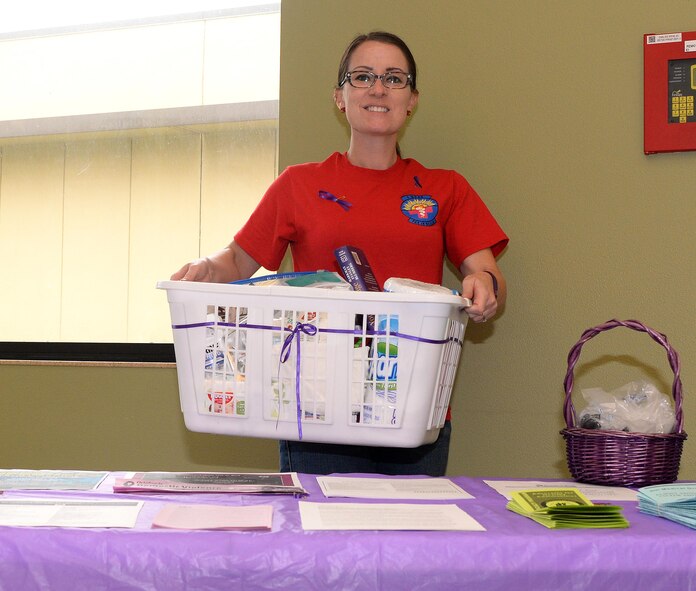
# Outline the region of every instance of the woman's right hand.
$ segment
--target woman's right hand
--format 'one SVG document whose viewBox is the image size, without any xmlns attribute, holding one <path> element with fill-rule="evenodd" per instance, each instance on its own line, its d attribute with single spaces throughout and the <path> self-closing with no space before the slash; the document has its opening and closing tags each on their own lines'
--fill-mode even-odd
<svg viewBox="0 0 696 591">
<path fill-rule="evenodd" d="M 213 274 L 212 263 L 208 257 L 200 258 L 188 263 L 171 276 L 171 280 L 207 282 L 213 282 Z"/>
<path fill-rule="evenodd" d="M 171 280 L 225 283 L 251 277 L 261 266 L 234 241 L 225 248 L 209 256 L 197 259 L 185 265 L 171 276 Z"/>
</svg>

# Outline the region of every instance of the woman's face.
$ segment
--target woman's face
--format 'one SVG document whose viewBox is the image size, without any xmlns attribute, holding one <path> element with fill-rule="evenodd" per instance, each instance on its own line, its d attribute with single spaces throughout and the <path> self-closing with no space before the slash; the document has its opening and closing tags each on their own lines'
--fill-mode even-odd
<svg viewBox="0 0 696 591">
<path fill-rule="evenodd" d="M 403 89 L 385 88 L 379 78 L 371 88 L 353 88 L 347 80 L 334 94 L 336 104 L 340 109 L 345 108 L 345 113 L 353 134 L 384 135 L 396 135 L 404 124 L 409 112 L 414 109 L 418 101 L 418 92 L 412 90 L 410 84 Z M 376 41 L 366 41 L 355 49 L 350 59 L 348 72 L 365 71 L 380 75 L 392 70 L 409 73 L 408 62 L 399 48 L 393 45 Z"/>
</svg>

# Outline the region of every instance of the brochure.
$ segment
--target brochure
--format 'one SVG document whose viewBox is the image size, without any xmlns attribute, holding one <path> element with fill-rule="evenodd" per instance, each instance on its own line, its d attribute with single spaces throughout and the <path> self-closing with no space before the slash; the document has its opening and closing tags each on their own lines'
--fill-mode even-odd
<svg viewBox="0 0 696 591">
<path fill-rule="evenodd" d="M 126 478 L 116 478 L 113 488 L 114 492 L 121 493 L 150 492 L 207 493 L 281 494 L 289 494 L 302 495 L 308 494 L 301 484 L 296 473 L 233 473 L 211 472 L 137 472 Z"/>
<path fill-rule="evenodd" d="M 514 491 L 511 499 L 506 506 L 509 510 L 531 519 L 551 529 L 582 528 L 624 528 L 629 526 L 628 521 L 623 517 L 621 506 L 594 504 L 576 488 L 549 488 L 520 491 Z"/>
<path fill-rule="evenodd" d="M 643 487 L 638 490 L 639 511 L 645 513 L 661 517 L 681 524 L 696 530 L 696 483 L 673 483 L 671 484 L 654 485 Z"/>
<path fill-rule="evenodd" d="M 16 489 L 25 490 L 94 490 L 106 477 L 109 472 L 101 471 L 49 470 L 35 470 L 5 469 L 0 471 L 0 490 L 12 490 Z"/>
</svg>

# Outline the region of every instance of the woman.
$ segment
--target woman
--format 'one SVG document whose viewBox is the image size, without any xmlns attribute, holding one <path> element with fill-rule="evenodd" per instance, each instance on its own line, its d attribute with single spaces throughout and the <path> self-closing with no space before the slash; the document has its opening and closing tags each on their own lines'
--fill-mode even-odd
<svg viewBox="0 0 696 591">
<path fill-rule="evenodd" d="M 417 105 L 416 63 L 409 49 L 399 37 L 384 31 L 357 36 L 344 51 L 333 96 L 338 109 L 344 113 L 352 133 L 347 153 L 333 153 L 326 161 L 288 167 L 270 187 L 248 221 L 227 247 L 211 256 L 188 263 L 172 276 L 172 280 L 226 282 L 249 277 L 261 267 L 277 270 L 287 249 L 291 248 L 295 271 L 338 270 L 333 250 L 348 243 L 364 250 L 380 286 L 388 277 L 406 277 L 440 285 L 445 255 L 462 271 L 462 295 L 474 302 L 465 311 L 474 322 L 485 322 L 494 316 L 506 297 L 506 284 L 495 259 L 509 240 L 465 178 L 453 171 L 425 168 L 414 160 L 400 158 L 397 136 Z M 448 420 L 435 443 L 414 449 L 382 448 L 281 441 L 281 470 L 310 473 L 361 472 L 442 476 L 445 472 L 449 445 L 450 424 Z"/>
</svg>

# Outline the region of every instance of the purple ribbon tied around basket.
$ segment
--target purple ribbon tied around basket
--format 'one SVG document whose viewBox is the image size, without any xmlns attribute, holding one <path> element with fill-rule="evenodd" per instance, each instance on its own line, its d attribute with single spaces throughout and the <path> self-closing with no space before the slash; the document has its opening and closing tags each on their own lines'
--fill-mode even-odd
<svg viewBox="0 0 696 591">
<path fill-rule="evenodd" d="M 301 382 L 301 332 L 310 336 L 315 336 L 318 330 L 316 326 L 298 321 L 295 326 L 286 337 L 281 349 L 280 360 L 281 364 L 286 362 L 291 352 L 293 339 L 296 339 L 296 357 L 295 380 L 296 405 L 298 432 L 298 436 L 301 441 L 302 437 L 302 423 L 301 390 L 300 386 Z"/>
<path fill-rule="evenodd" d="M 301 333 L 312 336 L 318 333 L 353 335 L 358 337 L 363 336 L 385 336 L 389 333 L 392 337 L 406 339 L 428 344 L 441 345 L 449 342 L 453 342 L 460 347 L 464 344 L 461 339 L 451 336 L 441 339 L 434 339 L 393 331 L 368 329 L 364 331 L 356 329 L 323 328 L 307 323 L 298 322 L 287 335 L 281 348 L 279 363 L 279 374 L 280 372 L 280 364 L 286 362 L 291 353 L 293 340 L 296 340 L 296 365 L 295 369 L 297 420 L 298 428 L 298 439 L 302 439 L 301 377 Z M 184 324 L 171 324 L 172 330 L 190 329 L 208 327 L 221 327 L 245 329 L 279 331 L 284 329 L 278 326 L 228 322 L 215 322 L 208 321 Z"/>
<path fill-rule="evenodd" d="M 336 197 L 336 196 L 329 192 L 324 190 L 319 190 L 318 195 L 320 198 L 329 201 L 334 202 L 341 206 L 346 212 L 352 207 L 352 203 L 351 203 L 344 199 Z"/>
</svg>

